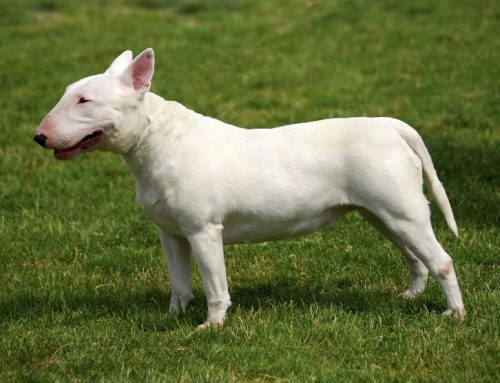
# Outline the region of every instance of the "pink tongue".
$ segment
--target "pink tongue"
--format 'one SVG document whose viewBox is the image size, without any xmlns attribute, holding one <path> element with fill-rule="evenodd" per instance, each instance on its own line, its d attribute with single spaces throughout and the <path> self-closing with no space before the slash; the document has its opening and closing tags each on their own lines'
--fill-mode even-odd
<svg viewBox="0 0 500 383">
<path fill-rule="evenodd" d="M 68 149 L 61 151 L 54 151 L 54 156 L 56 159 L 63 160 L 69 160 L 79 155 L 81 150 L 78 146 L 73 148 Z"/>
<path fill-rule="evenodd" d="M 71 147 L 63 150 L 54 150 L 54 157 L 61 160 L 69 160 L 79 155 L 82 149 L 86 149 L 91 146 L 102 138 L 102 132 L 98 132 L 100 133 L 93 137 L 89 139 L 82 141 Z"/>
</svg>

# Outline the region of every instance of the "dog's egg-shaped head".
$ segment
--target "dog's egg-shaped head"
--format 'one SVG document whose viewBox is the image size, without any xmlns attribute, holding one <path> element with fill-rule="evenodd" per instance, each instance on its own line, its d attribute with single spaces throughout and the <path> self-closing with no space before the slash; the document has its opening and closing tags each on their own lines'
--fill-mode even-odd
<svg viewBox="0 0 500 383">
<path fill-rule="evenodd" d="M 59 159 L 71 159 L 79 155 L 82 151 L 91 149 L 106 150 L 122 153 L 128 152 L 136 143 L 140 134 L 140 115 L 137 110 L 145 94 L 149 91 L 154 69 L 154 52 L 149 47 L 133 60 L 131 51 L 126 51 L 119 55 L 104 73 L 84 78 L 68 86 L 61 99 L 43 120 L 36 131 L 35 141 L 43 146 L 54 150 L 55 157 Z"/>
</svg>

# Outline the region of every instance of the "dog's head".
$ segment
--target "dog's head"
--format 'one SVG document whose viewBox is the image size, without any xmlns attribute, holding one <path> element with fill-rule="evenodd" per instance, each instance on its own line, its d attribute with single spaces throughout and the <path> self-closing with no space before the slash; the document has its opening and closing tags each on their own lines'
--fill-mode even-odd
<svg viewBox="0 0 500 383">
<path fill-rule="evenodd" d="M 149 89 L 154 69 L 154 51 L 149 47 L 134 59 L 131 51 L 126 51 L 119 55 L 104 73 L 84 78 L 68 86 L 61 99 L 43 120 L 37 130 L 34 139 L 41 146 L 54 150 L 54 156 L 58 159 L 66 160 L 76 157 L 84 150 L 93 149 L 113 151 L 121 153 L 125 153 L 133 147 L 137 140 L 140 133 L 135 129 L 141 117 L 138 111 L 139 106 Z"/>
</svg>

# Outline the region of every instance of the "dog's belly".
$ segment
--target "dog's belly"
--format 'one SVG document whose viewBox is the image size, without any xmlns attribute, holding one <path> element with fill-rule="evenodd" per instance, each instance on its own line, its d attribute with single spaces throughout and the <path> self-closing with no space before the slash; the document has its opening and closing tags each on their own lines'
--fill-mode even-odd
<svg viewBox="0 0 500 383">
<path fill-rule="evenodd" d="M 304 216 L 285 219 L 260 217 L 241 215 L 236 214 L 227 218 L 223 224 L 223 238 L 224 244 L 248 243 L 275 240 L 287 239 L 306 234 L 314 231 L 324 226 L 331 224 L 341 215 L 352 208 L 347 207 L 333 207 L 317 213 Z"/>
<path fill-rule="evenodd" d="M 223 227 L 223 240 L 224 244 L 251 243 L 287 239 L 310 233 L 334 222 L 340 216 L 353 209 L 353 207 L 345 206 L 340 207 L 332 207 L 318 213 L 293 218 L 252 216 L 236 214 L 230 216 L 222 223 Z M 150 218 L 160 227 L 168 233 L 182 237 L 186 236 L 174 218 L 161 209 L 156 209 L 151 206 L 149 209 L 145 209 Z"/>
</svg>

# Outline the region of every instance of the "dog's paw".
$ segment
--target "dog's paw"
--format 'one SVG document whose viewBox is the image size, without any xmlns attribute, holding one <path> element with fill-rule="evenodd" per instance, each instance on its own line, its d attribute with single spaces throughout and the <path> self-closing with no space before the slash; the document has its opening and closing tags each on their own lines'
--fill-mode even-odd
<svg viewBox="0 0 500 383">
<path fill-rule="evenodd" d="M 452 308 L 454 309 L 449 308 L 441 314 L 448 317 L 452 317 L 461 320 L 465 319 L 466 315 L 466 312 L 464 307 L 460 307 L 458 308 Z"/>
<path fill-rule="evenodd" d="M 208 315 L 206 321 L 198 326 L 197 327 L 198 330 L 203 330 L 209 328 L 222 328 L 226 314 L 227 309 L 231 306 L 231 302 L 228 297 L 226 300 L 220 300 L 214 301 L 208 304 Z"/>
<path fill-rule="evenodd" d="M 200 331 L 210 328 L 221 329 L 223 326 L 223 321 L 219 321 L 211 322 L 207 321 L 197 326 L 197 330 Z"/>
<path fill-rule="evenodd" d="M 172 300 L 169 305 L 169 306 L 168 310 L 169 314 L 174 315 L 178 315 L 180 311 L 179 308 L 179 306 L 177 302 L 173 303 Z"/>
<path fill-rule="evenodd" d="M 173 315 L 177 315 L 181 313 L 184 313 L 186 309 L 188 304 L 194 297 L 192 293 L 188 293 L 190 294 L 179 295 L 181 294 L 175 294 L 177 295 L 172 294 L 170 301 L 169 308 L 169 313 Z"/>
<path fill-rule="evenodd" d="M 422 291 L 417 291 L 408 289 L 403 292 L 399 294 L 398 293 L 398 297 L 403 299 L 406 300 L 411 300 L 417 297 L 417 295 Z"/>
</svg>

